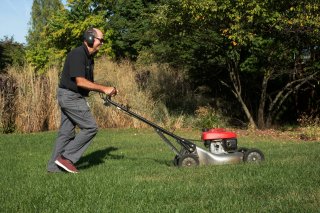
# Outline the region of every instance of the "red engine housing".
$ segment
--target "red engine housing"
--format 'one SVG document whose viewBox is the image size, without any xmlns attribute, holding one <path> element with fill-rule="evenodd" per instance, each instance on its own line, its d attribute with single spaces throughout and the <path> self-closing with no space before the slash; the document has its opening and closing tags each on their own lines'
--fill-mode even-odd
<svg viewBox="0 0 320 213">
<path fill-rule="evenodd" d="M 238 136 L 235 133 L 231 132 L 227 132 L 225 129 L 221 128 L 215 128 L 202 132 L 202 140 L 207 141 L 205 140 L 209 140 L 224 139 L 235 138 Z"/>
</svg>

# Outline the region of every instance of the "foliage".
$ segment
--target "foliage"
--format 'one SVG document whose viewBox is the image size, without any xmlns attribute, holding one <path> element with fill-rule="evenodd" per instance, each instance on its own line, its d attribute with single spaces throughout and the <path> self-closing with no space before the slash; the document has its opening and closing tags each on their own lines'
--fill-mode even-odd
<svg viewBox="0 0 320 213">
<path fill-rule="evenodd" d="M 106 41 L 100 50 L 100 54 L 109 53 L 111 44 L 108 38 L 113 31 L 106 31 L 106 23 L 107 11 L 103 1 L 74 1 L 70 0 L 67 5 L 67 9 L 64 9 L 55 14 L 46 28 L 46 33 L 49 37 L 48 38 L 49 42 L 63 52 L 63 54 L 70 51 L 73 48 L 80 45 L 83 40 L 83 34 L 86 29 L 93 27 L 98 28 L 105 32 L 105 39 Z"/>
<path fill-rule="evenodd" d="M 192 68 L 197 69 L 202 66 L 206 66 L 219 60 L 219 47 L 221 44 L 221 39 L 217 34 L 215 26 L 209 27 L 204 23 L 199 22 L 198 18 L 194 18 L 192 13 L 190 14 L 183 2 L 175 0 L 176 1 L 162 1 L 162 5 L 156 7 L 157 11 L 152 18 L 155 39 L 151 50 L 144 50 L 152 52 L 146 55 L 152 55 L 156 61 L 168 63 L 175 67 L 178 67 L 188 69 Z M 196 7 L 200 5 L 196 3 L 190 3 Z M 198 14 L 200 18 L 202 14 Z"/>
<path fill-rule="evenodd" d="M 45 12 L 50 11 L 48 18 L 44 21 L 42 25 L 34 30 L 35 32 L 39 27 L 41 30 L 40 36 L 42 42 L 34 44 L 30 42 L 29 43 L 30 48 L 28 52 L 28 57 L 32 64 L 36 66 L 36 69 L 44 71 L 47 68 L 53 65 L 61 64 L 62 61 L 67 53 L 74 47 L 81 45 L 84 31 L 92 27 L 98 28 L 105 32 L 105 39 L 106 41 L 100 50 L 98 55 L 108 54 L 112 56 L 111 47 L 111 40 L 107 38 L 112 34 L 112 30 L 106 30 L 106 20 L 108 16 L 107 6 L 111 4 L 106 1 L 87 1 L 69 0 L 67 4 L 67 8 L 64 8 L 60 1 L 56 1 L 56 5 L 51 7 L 52 10 L 42 8 L 38 9 Z M 37 33 L 30 32 L 31 40 L 33 39 L 32 35 Z"/>
<path fill-rule="evenodd" d="M 34 0 L 32 7 L 30 24 L 31 26 L 27 38 L 28 47 L 27 48 L 27 59 L 30 64 L 35 67 L 36 71 L 40 72 L 44 72 L 44 69 L 56 64 L 59 60 L 58 56 L 59 52 L 56 47 L 48 42 L 48 35 L 45 30 L 45 29 L 48 24 L 52 19 L 53 15 L 63 9 L 63 6 L 60 0 Z"/>
<path fill-rule="evenodd" d="M 302 128 L 302 133 L 300 134 L 300 138 L 304 140 L 318 140 L 319 138 L 319 133 L 320 119 L 318 115 L 309 115 L 305 113 L 303 113 L 298 119 L 298 123 L 300 128 Z"/>
<path fill-rule="evenodd" d="M 126 58 L 136 60 L 141 50 L 149 47 L 153 39 L 151 32 L 149 16 L 153 13 L 152 8 L 154 0 L 137 0 L 129 1 L 125 0 L 121 0 L 114 3 L 111 8 L 112 14 L 109 18 L 108 25 L 114 32 L 111 38 L 113 42 L 112 46 L 116 59 L 122 58 Z"/>
<path fill-rule="evenodd" d="M 319 2 L 315 1 L 259 0 L 250 1 L 246 0 L 200 0 L 196 1 L 184 0 L 137 0 L 131 1 L 121 0 L 117 1 L 99 0 L 68 0 L 66 9 L 57 1 L 34 0 L 33 10 L 27 55 L 28 59 L 41 73 L 54 64 L 60 64 L 67 52 L 81 44 L 83 31 L 93 26 L 104 30 L 106 42 L 98 55 L 107 55 L 113 59 L 127 58 L 142 63 L 161 63 L 183 72 L 189 89 L 211 100 L 209 104 L 220 108 L 224 114 L 247 123 L 254 128 L 266 128 L 282 120 L 295 121 L 300 111 L 309 111 L 319 110 L 315 100 L 319 99 L 319 86 L 320 50 L 319 45 L 320 31 Z M 163 98 L 165 104 L 172 105 L 169 109 L 179 111 L 179 101 L 173 103 L 171 95 L 191 93 L 175 91 Z M 306 107 L 301 103 L 306 101 L 310 103 Z M 166 91 L 161 85 L 158 89 Z"/>
<path fill-rule="evenodd" d="M 217 84 L 212 84 L 211 80 L 216 78 L 234 94 L 251 125 L 256 128 L 258 122 L 260 128 L 271 125 L 276 118 L 281 115 L 284 104 L 292 99 L 295 91 L 310 88 L 308 81 L 315 87 L 318 77 L 318 66 L 319 52 L 318 48 L 320 23 L 319 16 L 319 3 L 291 2 L 284 1 L 279 4 L 273 1 L 200 1 L 176 0 L 174 1 L 162 1 L 162 5 L 157 7 L 157 13 L 153 17 L 154 28 L 158 30 L 155 44 L 148 55 L 154 55 L 156 59 L 177 66 L 182 66 L 189 69 L 194 82 L 199 86 L 205 85 L 210 87 L 213 92 L 218 90 Z M 308 64 L 301 64 L 302 52 L 307 48 L 313 51 L 311 59 L 307 60 Z M 277 85 L 275 88 L 270 85 Z"/>
<path fill-rule="evenodd" d="M 76 0 L 69 0 L 67 4 L 67 8 L 62 7 L 52 12 L 50 17 L 41 28 L 42 32 L 41 39 L 45 42 L 30 50 L 28 55 L 34 62 L 38 66 L 43 67 L 52 62 L 61 61 L 67 52 L 73 48 L 81 44 L 83 36 L 83 32 L 90 27 L 95 27 L 100 29 L 105 32 L 105 43 L 99 52 L 99 55 L 108 55 L 113 59 L 126 58 L 135 59 L 141 49 L 148 47 L 150 42 L 151 37 L 145 34 L 149 30 L 148 20 L 145 15 L 151 11 L 149 6 L 152 2 L 139 0 L 133 1 L 119 1 L 113 2 L 105 0 L 88 0 L 84 1 Z M 30 35 L 35 34 L 30 32 Z"/>
<path fill-rule="evenodd" d="M 199 107 L 195 112 L 196 116 L 196 120 L 194 123 L 195 127 L 202 129 L 207 128 L 211 129 L 212 128 L 217 128 L 224 127 L 226 126 L 226 122 L 225 122 L 223 117 L 221 116 L 219 112 L 215 111 L 215 109 L 214 109 L 209 106 L 205 107 Z"/>
<path fill-rule="evenodd" d="M 0 40 L 0 73 L 5 72 L 5 68 L 9 66 L 20 66 L 24 65 L 25 59 L 25 47 L 21 44 L 17 42 L 15 42 L 13 37 L 9 38 L 8 37 L 4 37 L 4 39 Z"/>
</svg>

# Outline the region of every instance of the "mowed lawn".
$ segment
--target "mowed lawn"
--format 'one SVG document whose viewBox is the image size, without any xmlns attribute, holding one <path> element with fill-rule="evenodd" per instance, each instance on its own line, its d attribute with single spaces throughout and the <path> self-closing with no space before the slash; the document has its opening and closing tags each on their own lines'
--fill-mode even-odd
<svg viewBox="0 0 320 213">
<path fill-rule="evenodd" d="M 131 212 L 289 212 L 303 212 L 307 213 L 320 212 L 320 142 L 287 141 L 265 137 L 238 136 L 238 146 L 262 149 L 266 159 L 261 165 L 251 164 L 226 165 L 214 166 L 205 166 L 193 168 L 178 168 L 173 166 L 172 161 L 175 155 L 152 129 L 137 130 L 131 129 L 110 129 L 100 131 L 78 164 L 80 174 L 47 174 L 46 165 L 50 156 L 56 132 L 0 135 L 0 178 L 0 212 Z M 201 132 L 193 131 L 180 131 L 176 133 L 181 137 L 200 139 Z M 198 145 L 202 147 L 201 142 L 194 142 Z"/>
</svg>

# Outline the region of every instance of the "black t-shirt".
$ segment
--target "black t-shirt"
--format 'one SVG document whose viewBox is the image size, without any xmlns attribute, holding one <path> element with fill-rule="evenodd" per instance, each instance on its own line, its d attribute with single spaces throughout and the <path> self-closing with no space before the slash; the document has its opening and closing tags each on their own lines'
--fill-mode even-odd
<svg viewBox="0 0 320 213">
<path fill-rule="evenodd" d="M 94 82 L 93 74 L 94 64 L 93 56 L 90 55 L 86 46 L 83 44 L 83 45 L 78 47 L 74 49 L 69 52 L 65 61 L 63 69 L 61 76 L 59 87 L 62 88 L 68 89 L 75 92 L 79 93 L 83 96 L 88 96 L 89 92 L 90 91 L 79 87 L 77 87 L 75 79 L 75 77 L 84 77 L 88 80 L 92 82 Z"/>
</svg>

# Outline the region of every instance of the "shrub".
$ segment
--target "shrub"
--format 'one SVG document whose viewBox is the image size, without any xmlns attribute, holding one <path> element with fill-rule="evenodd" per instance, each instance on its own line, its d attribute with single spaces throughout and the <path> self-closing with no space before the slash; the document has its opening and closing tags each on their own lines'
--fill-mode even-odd
<svg viewBox="0 0 320 213">
<path fill-rule="evenodd" d="M 305 114 L 300 115 L 300 116 L 297 121 L 298 121 L 300 127 L 302 132 L 300 135 L 300 139 L 307 140 L 319 140 L 320 138 L 320 133 L 319 135 L 320 127 L 320 117 L 317 115 L 308 115 L 304 113 Z"/>
<path fill-rule="evenodd" d="M 199 107 L 195 112 L 196 120 L 195 118 L 194 126 L 198 128 L 210 128 L 225 127 L 226 125 L 226 123 L 224 119 L 216 110 L 211 107 L 207 106 L 202 106 L 204 107 Z"/>
<path fill-rule="evenodd" d="M 1 102 L 0 109 L 0 127 L 2 127 L 2 131 L 5 133 L 9 133 L 14 132 L 16 127 L 15 123 L 15 119 L 17 115 L 16 110 L 16 100 L 15 102 L 16 97 L 17 85 L 16 81 L 12 76 L 5 74 L 1 74 L 0 77 L 0 104 Z"/>
</svg>

